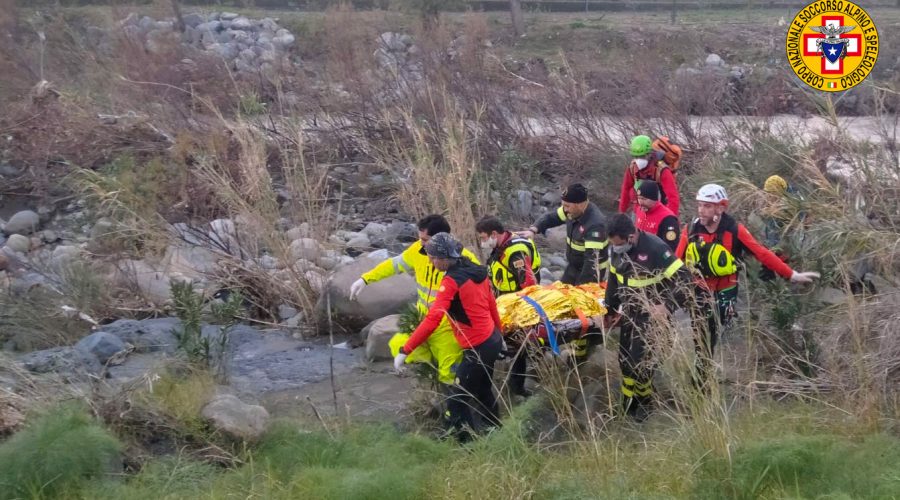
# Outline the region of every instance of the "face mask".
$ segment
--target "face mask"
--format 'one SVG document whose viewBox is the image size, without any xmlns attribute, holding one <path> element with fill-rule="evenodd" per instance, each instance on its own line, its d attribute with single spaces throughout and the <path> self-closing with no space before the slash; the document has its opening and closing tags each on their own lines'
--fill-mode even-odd
<svg viewBox="0 0 900 500">
<path fill-rule="evenodd" d="M 494 237 L 490 237 L 486 240 L 481 242 L 481 248 L 487 250 L 493 249 L 496 247 L 497 243 L 496 239 Z"/>
<path fill-rule="evenodd" d="M 611 251 L 616 254 L 623 254 L 627 253 L 631 249 L 633 245 L 630 243 L 625 243 L 620 245 L 611 245 Z"/>
<path fill-rule="evenodd" d="M 634 159 L 634 162 L 638 170 L 642 170 L 647 167 L 648 163 L 648 160 L 644 158 L 637 158 L 639 159 Z"/>
</svg>

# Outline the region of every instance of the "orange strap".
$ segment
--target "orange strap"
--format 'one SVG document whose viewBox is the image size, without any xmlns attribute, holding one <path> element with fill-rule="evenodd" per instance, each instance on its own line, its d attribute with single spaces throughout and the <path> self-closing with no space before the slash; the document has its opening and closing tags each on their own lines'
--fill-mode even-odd
<svg viewBox="0 0 900 500">
<path fill-rule="evenodd" d="M 583 312 L 580 308 L 575 308 L 574 312 L 575 312 L 577 316 L 581 323 L 581 327 L 580 336 L 584 336 L 587 331 L 589 324 L 587 318 Z"/>
</svg>

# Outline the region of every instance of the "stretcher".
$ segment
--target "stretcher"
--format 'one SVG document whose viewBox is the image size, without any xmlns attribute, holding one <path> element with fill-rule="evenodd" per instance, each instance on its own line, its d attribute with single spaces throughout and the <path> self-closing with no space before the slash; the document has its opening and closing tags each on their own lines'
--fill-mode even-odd
<svg viewBox="0 0 900 500">
<path fill-rule="evenodd" d="M 497 307 L 501 322 L 503 337 L 517 348 L 525 344 L 549 347 L 554 354 L 560 354 L 560 346 L 601 333 L 601 323 L 606 310 L 603 300 L 605 293 L 605 283 L 592 283 L 576 286 L 556 282 L 548 285 L 535 285 L 514 293 L 506 294 L 497 298 Z M 432 361 L 430 353 L 424 346 L 420 346 L 407 357 L 407 363 L 428 363 Z M 393 357 L 410 337 L 408 333 L 397 333 L 388 342 Z"/>
<path fill-rule="evenodd" d="M 560 345 L 601 333 L 602 318 L 607 312 L 603 301 L 605 294 L 605 284 L 592 283 L 576 286 L 556 282 L 548 285 L 535 285 L 513 294 L 506 294 L 497 298 L 497 306 L 504 335 L 518 345 L 525 342 L 548 346 L 554 354 L 560 354 Z"/>
</svg>

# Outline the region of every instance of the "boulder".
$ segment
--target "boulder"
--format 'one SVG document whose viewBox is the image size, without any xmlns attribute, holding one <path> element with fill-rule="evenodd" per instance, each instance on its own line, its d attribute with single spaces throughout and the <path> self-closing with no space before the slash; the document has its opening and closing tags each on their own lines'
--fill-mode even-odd
<svg viewBox="0 0 900 500">
<path fill-rule="evenodd" d="M 297 315 L 298 311 L 292 306 L 287 304 L 281 304 L 278 308 L 278 316 L 281 321 L 285 321 Z"/>
<path fill-rule="evenodd" d="M 201 14 L 195 13 L 190 13 L 183 16 L 182 19 L 186 27 L 195 28 L 203 23 L 205 19 Z"/>
<path fill-rule="evenodd" d="M 200 246 L 181 247 L 181 246 L 170 245 L 167 249 L 163 260 L 162 267 L 168 272 L 172 272 L 179 273 L 185 276 L 200 278 L 213 273 L 218 269 L 218 256 L 212 251 Z"/>
<path fill-rule="evenodd" d="M 566 248 L 566 229 L 565 224 L 548 230 L 546 232 L 547 242 L 552 251 L 559 252 L 565 252 Z"/>
<path fill-rule="evenodd" d="M 235 439 L 251 441 L 258 439 L 265 431 L 269 420 L 269 414 L 263 407 L 256 405 L 250 405 L 243 402 L 234 395 L 223 394 L 217 396 L 204 407 L 201 414 L 215 429 Z"/>
<path fill-rule="evenodd" d="M 24 210 L 13 215 L 5 225 L 3 229 L 6 234 L 15 234 L 28 235 L 36 231 L 40 225 L 40 217 L 36 212 L 29 210 Z"/>
<path fill-rule="evenodd" d="M 250 20 L 245 17 L 239 17 L 231 21 L 231 26 L 229 27 L 233 30 L 247 30 L 253 28 L 253 24 Z"/>
<path fill-rule="evenodd" d="M 531 192 L 527 190 L 518 190 L 510 201 L 512 212 L 517 218 L 529 218 L 533 207 L 533 196 Z"/>
<path fill-rule="evenodd" d="M 177 350 L 177 339 L 174 333 L 181 328 L 181 321 L 177 318 L 156 318 L 143 320 L 119 320 L 104 326 L 96 333 L 108 333 L 127 343 L 132 344 L 138 352 L 163 352 L 171 354 Z"/>
<path fill-rule="evenodd" d="M 347 240 L 347 246 L 351 248 L 366 249 L 370 247 L 371 243 L 368 236 L 362 233 L 357 233 Z"/>
<path fill-rule="evenodd" d="M 555 207 L 561 204 L 561 194 L 554 190 L 546 192 L 541 199 L 542 203 L 548 206 Z"/>
<path fill-rule="evenodd" d="M 33 352 L 22 356 L 21 361 L 27 370 L 36 373 L 86 374 L 98 374 L 101 369 L 100 363 L 94 355 L 71 346 L 66 346 Z"/>
<path fill-rule="evenodd" d="M 305 259 L 311 261 L 317 261 L 321 255 L 321 249 L 318 241 L 311 238 L 299 238 L 291 242 L 290 249 L 291 254 L 294 259 Z"/>
<path fill-rule="evenodd" d="M 53 249 L 50 259 L 50 263 L 52 267 L 57 269 L 70 264 L 74 261 L 79 258 L 81 251 L 79 247 L 72 245 L 60 245 Z"/>
<path fill-rule="evenodd" d="M 554 282 L 556 279 L 553 273 L 549 269 L 542 267 L 540 270 L 540 282 L 543 286 Z"/>
<path fill-rule="evenodd" d="M 718 54 L 712 53 L 707 56 L 705 63 L 707 66 L 718 67 L 724 66 L 724 61 Z"/>
<path fill-rule="evenodd" d="M 8 269 L 9 265 L 9 259 L 4 253 L 0 252 L 0 271 L 5 271 Z"/>
<path fill-rule="evenodd" d="M 390 352 L 389 341 L 400 330 L 398 325 L 400 314 L 394 314 L 375 320 L 365 327 L 361 333 L 365 335 L 366 357 L 369 361 L 389 360 L 393 359 Z"/>
<path fill-rule="evenodd" d="M 12 234 L 7 240 L 5 244 L 6 247 L 15 252 L 26 254 L 30 250 L 31 246 L 31 242 L 29 238 L 20 234 Z"/>
<path fill-rule="evenodd" d="M 146 300 L 156 305 L 163 305 L 171 299 L 171 281 L 174 277 L 160 271 L 141 260 L 125 260 L 120 263 L 116 281 L 122 286 L 126 287 L 132 285 L 136 286 L 142 297 Z"/>
<path fill-rule="evenodd" d="M 330 297 L 333 310 L 336 314 L 366 323 L 386 315 L 400 312 L 404 306 L 416 300 L 416 284 L 413 277 L 404 273 L 367 285 L 354 302 L 349 300 L 349 290 L 353 282 L 360 278 L 361 274 L 373 268 L 388 256 L 386 251 L 373 252 L 337 269 L 327 285 L 326 290 Z"/>
<path fill-rule="evenodd" d="M 237 18 L 241 16 L 238 15 L 240 14 L 228 12 L 224 12 L 219 15 L 219 20 L 224 21 L 232 21 Z"/>
<path fill-rule="evenodd" d="M 118 337 L 109 333 L 100 331 L 85 337 L 75 344 L 75 348 L 91 354 L 97 358 L 99 362 L 104 364 L 112 357 L 120 352 L 126 350 L 126 344 Z"/>
</svg>

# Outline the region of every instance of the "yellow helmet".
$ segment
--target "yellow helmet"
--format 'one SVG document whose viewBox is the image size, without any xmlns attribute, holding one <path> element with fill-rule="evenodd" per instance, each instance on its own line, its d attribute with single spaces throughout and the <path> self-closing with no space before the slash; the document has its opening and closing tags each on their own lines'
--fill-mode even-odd
<svg viewBox="0 0 900 500">
<path fill-rule="evenodd" d="M 763 188 L 765 192 L 772 194 L 782 194 L 786 192 L 788 188 L 788 184 L 786 180 L 781 177 L 777 175 L 773 175 L 766 179 Z"/>
</svg>

